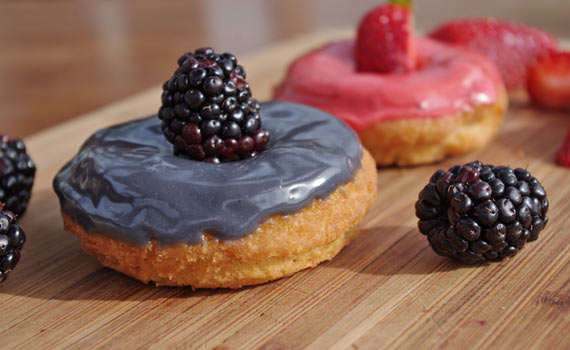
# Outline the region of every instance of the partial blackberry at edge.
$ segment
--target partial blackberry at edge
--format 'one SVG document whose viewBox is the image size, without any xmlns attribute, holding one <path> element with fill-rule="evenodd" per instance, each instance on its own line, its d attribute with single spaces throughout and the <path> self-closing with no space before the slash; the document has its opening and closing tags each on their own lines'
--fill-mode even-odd
<svg viewBox="0 0 570 350">
<path fill-rule="evenodd" d="M 25 213 L 30 198 L 35 176 L 36 168 L 34 163 L 27 154 L 25 144 L 19 139 L 11 139 L 7 136 L 0 134 L 0 205 L 4 204 L 4 209 L 12 212 L 17 216 L 21 216 Z"/>
<path fill-rule="evenodd" d="M 15 268 L 20 258 L 20 252 L 26 240 L 25 232 L 16 223 L 15 214 L 3 208 L 0 203 L 0 282 L 3 282 L 11 271 Z"/>
</svg>

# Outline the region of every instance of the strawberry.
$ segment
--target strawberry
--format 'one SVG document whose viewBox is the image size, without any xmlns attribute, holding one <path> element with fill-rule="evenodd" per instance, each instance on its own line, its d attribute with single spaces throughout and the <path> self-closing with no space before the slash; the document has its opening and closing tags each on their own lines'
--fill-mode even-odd
<svg viewBox="0 0 570 350">
<path fill-rule="evenodd" d="M 468 19 L 449 22 L 438 28 L 430 34 L 431 37 L 445 42 L 469 48 L 486 56 L 496 64 L 508 89 L 524 87 L 528 67 L 536 58 L 557 47 L 556 41 L 550 34 L 535 28 L 518 24 L 501 21 L 494 19 Z"/>
<path fill-rule="evenodd" d="M 570 127 L 569 129 L 566 138 L 560 148 L 557 154 L 556 162 L 561 166 L 570 167 Z"/>
<path fill-rule="evenodd" d="M 413 23 L 410 9 L 406 6 L 400 5 L 401 1 L 394 1 L 394 4 L 387 4 L 376 8 L 367 13 L 362 19 L 358 28 L 355 52 L 355 58 L 358 71 L 365 72 L 394 73 L 404 73 L 412 71 L 415 65 L 415 60 L 413 40 Z"/>
<path fill-rule="evenodd" d="M 527 80 L 527 88 L 530 98 L 539 105 L 552 108 L 570 108 L 570 52 L 552 52 L 540 58 L 529 68 Z"/>
</svg>

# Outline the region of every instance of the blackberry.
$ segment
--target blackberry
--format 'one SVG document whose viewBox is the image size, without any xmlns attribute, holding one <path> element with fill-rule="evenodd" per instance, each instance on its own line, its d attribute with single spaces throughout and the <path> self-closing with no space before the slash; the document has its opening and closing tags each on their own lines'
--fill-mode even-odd
<svg viewBox="0 0 570 350">
<path fill-rule="evenodd" d="M 33 186 L 36 168 L 35 165 L 26 152 L 26 148 L 23 142 L 19 139 L 11 139 L 6 136 L 0 135 L 0 204 L 4 204 L 4 207 L 19 216 L 23 215 L 26 210 L 31 195 L 31 191 Z"/>
<path fill-rule="evenodd" d="M 195 160 L 219 163 L 253 157 L 265 148 L 269 140 L 269 133 L 261 128 L 260 105 L 252 96 L 249 84 L 245 81 L 246 74 L 244 68 L 239 65 L 235 56 L 228 53 L 218 54 L 211 48 L 201 48 L 191 52 L 187 52 L 178 59 L 178 67 L 172 77 L 163 84 L 162 103 L 158 113 L 161 123 L 161 128 L 165 136 L 174 146 L 174 154 L 188 157 Z"/>
<path fill-rule="evenodd" d="M 0 203 L 0 282 L 4 281 L 7 277 L 11 270 L 13 270 L 17 264 L 20 258 L 20 252 L 25 242 L 26 238 L 24 231 L 15 222 L 15 214 L 8 210 L 4 210 Z"/>
<path fill-rule="evenodd" d="M 418 227 L 421 233 L 426 235 L 431 246 L 437 254 L 454 258 L 464 263 L 471 264 L 487 261 L 498 261 L 515 255 L 527 242 L 536 240 L 548 221 L 547 213 L 549 205 L 545 191 L 540 182 L 525 169 L 488 165 L 476 161 L 460 166 L 451 167 L 448 171 L 439 170 L 432 175 L 429 182 L 419 194 L 419 198 L 415 205 L 416 215 L 419 219 Z"/>
</svg>

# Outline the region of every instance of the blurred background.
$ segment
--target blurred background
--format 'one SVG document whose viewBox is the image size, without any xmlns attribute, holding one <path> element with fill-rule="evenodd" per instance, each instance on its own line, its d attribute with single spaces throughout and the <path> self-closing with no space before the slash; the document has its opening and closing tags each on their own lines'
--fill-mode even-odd
<svg viewBox="0 0 570 350">
<path fill-rule="evenodd" d="M 353 28 L 364 12 L 385 1 L 373 0 L 169 0 L 165 1 L 145 0 L 49 0 L 0 0 L 0 133 L 23 137 L 163 82 L 170 76 L 180 54 L 187 50 L 206 45 L 240 55 L 248 54 L 259 48 L 299 35 L 335 28 Z M 428 31 L 444 21 L 459 17 L 490 16 L 517 21 L 543 28 L 561 38 L 570 38 L 570 0 L 454 0 L 416 0 L 416 23 L 419 30 Z"/>
</svg>

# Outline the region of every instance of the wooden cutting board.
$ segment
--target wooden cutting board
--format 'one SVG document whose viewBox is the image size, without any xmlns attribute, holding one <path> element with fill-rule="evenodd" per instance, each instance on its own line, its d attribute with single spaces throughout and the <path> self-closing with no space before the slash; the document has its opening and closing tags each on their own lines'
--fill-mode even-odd
<svg viewBox="0 0 570 350">
<path fill-rule="evenodd" d="M 53 176 L 76 152 L 87 136 L 101 127 L 154 113 L 158 108 L 160 91 L 158 87 L 113 104 L 31 137 L 25 140 L 39 169 L 29 212 L 20 221 L 28 236 L 20 263 L 6 282 L 0 285 L 0 349 L 89 348 L 128 349 L 144 348 L 262 349 L 369 349 L 386 348 L 499 349 L 570 348 L 570 170 L 555 166 L 554 155 L 570 123 L 570 115 L 534 109 L 523 102 L 513 102 L 496 140 L 482 150 L 435 165 L 379 170 L 379 196 L 363 224 L 361 235 L 333 260 L 278 281 L 239 290 L 198 290 L 149 286 L 103 267 L 93 258 L 85 254 L 74 236 L 63 231 L 56 198 L 51 187 Z M 549 224 L 538 241 L 528 244 L 515 258 L 485 266 L 466 267 L 436 255 L 416 228 L 414 205 L 418 193 L 435 170 L 476 159 L 495 164 L 526 167 L 541 180 L 548 193 L 551 205 Z M 272 88 L 280 79 L 288 62 L 306 50 L 332 38 L 346 36 L 346 32 L 329 32 L 305 37 L 264 49 L 243 60 L 254 94 L 262 100 L 270 98 Z"/>
</svg>

